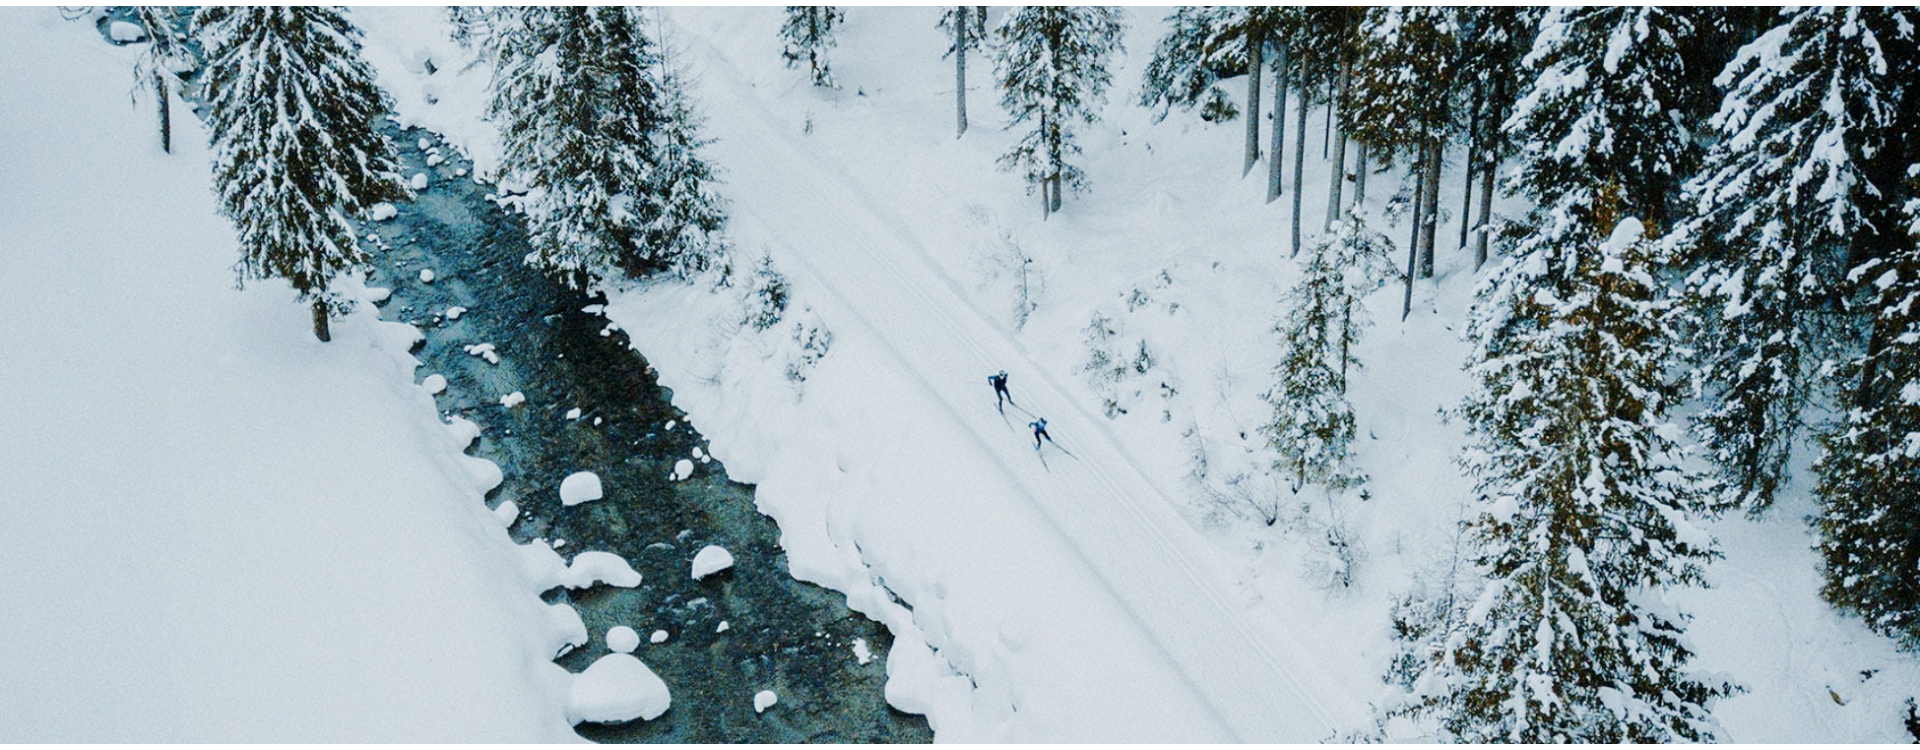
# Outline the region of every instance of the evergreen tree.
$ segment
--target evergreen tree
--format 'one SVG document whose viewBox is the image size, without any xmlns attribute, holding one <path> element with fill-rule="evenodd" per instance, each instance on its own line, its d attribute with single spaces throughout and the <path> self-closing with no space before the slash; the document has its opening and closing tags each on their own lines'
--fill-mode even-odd
<svg viewBox="0 0 1920 750">
<path fill-rule="evenodd" d="M 1085 188 L 1085 173 L 1067 160 L 1081 152 L 1076 140 L 1078 128 L 1098 121 L 1097 109 L 1112 78 L 1106 69 L 1109 56 L 1120 49 L 1122 26 L 1119 9 L 1099 6 L 1063 7 L 1025 6 L 1010 13 L 997 31 L 1001 43 L 997 51 L 996 74 L 1002 93 L 1002 105 L 1012 117 L 1008 127 L 1031 122 L 1036 126 L 997 161 L 1002 170 L 1020 169 L 1030 188 L 1039 187 L 1045 214 L 1060 210 L 1063 186 L 1079 192 Z"/>
<path fill-rule="evenodd" d="M 966 109 L 967 72 L 967 51 L 982 48 L 987 36 L 985 26 L 986 6 L 956 6 L 943 13 L 938 27 L 952 34 L 953 42 L 946 53 L 955 58 L 956 86 L 957 137 L 965 135 L 968 125 Z"/>
<path fill-rule="evenodd" d="M 1806 8 L 1798 11 L 1742 51 L 1718 81 L 1729 91 L 1711 126 L 1720 133 L 1699 176 L 1688 183 L 1687 196 L 1694 215 L 1676 234 L 1676 243 L 1688 248 L 1693 272 L 1688 281 L 1689 298 L 1702 324 L 1700 378 L 1717 388 L 1709 408 L 1695 420 L 1697 430 L 1742 503 L 1756 511 L 1769 507 L 1782 482 L 1802 411 L 1814 391 L 1815 369 L 1840 332 L 1831 320 L 1843 297 L 1843 271 L 1875 233 L 1874 215 L 1890 211 L 1890 193 L 1871 183 L 1868 162 L 1884 152 L 1894 117 L 1896 74 L 1889 68 L 1881 39 L 1897 33 L 1895 19 L 1906 10 L 1886 8 Z"/>
<path fill-rule="evenodd" d="M 1640 222 L 1627 218 L 1603 245 L 1590 235 L 1556 270 L 1565 280 L 1530 295 L 1483 295 L 1477 304 L 1503 308 L 1474 315 L 1469 334 L 1477 346 L 1471 369 L 1479 384 L 1457 413 L 1467 421 L 1473 444 L 1462 459 L 1483 509 L 1468 526 L 1486 584 L 1464 616 L 1426 642 L 1408 644 L 1415 658 L 1402 660 L 1411 694 L 1389 714 L 1436 720 L 1448 737 L 1465 742 L 1664 742 L 1709 740 L 1717 734 L 1710 703 L 1734 688 L 1690 677 L 1684 619 L 1661 601 L 1668 586 L 1700 583 L 1702 566 L 1716 555 L 1711 538 L 1687 520 L 1693 514 L 1714 510 L 1714 492 L 1683 466 L 1678 430 L 1665 415 L 1678 391 L 1663 376 L 1674 347 L 1672 304 L 1660 293 L 1653 242 L 1642 240 Z M 1545 252 L 1510 260 L 1494 273 L 1528 282 L 1542 276 Z M 1516 335 L 1498 323 L 1505 316 L 1535 321 Z"/>
<path fill-rule="evenodd" d="M 501 129 L 504 169 L 531 191 L 516 202 L 527 218 L 533 249 L 527 261 L 579 289 L 617 269 L 637 278 L 668 268 L 673 260 L 664 248 L 649 244 L 647 210 L 659 157 L 652 137 L 666 118 L 655 77 L 658 62 L 652 44 L 642 32 L 638 10 L 618 7 L 569 7 L 523 9 L 504 19 L 491 44 L 501 64 L 496 70 L 489 115 Z"/>
<path fill-rule="evenodd" d="M 832 78 L 826 51 L 835 45 L 834 28 L 845 19 L 845 12 L 833 6 L 786 6 L 787 19 L 780 32 L 783 44 L 782 55 L 789 69 L 795 68 L 802 60 L 808 64 L 812 82 L 815 86 L 837 88 Z"/>
<path fill-rule="evenodd" d="M 1354 412 L 1345 395 L 1350 372 L 1361 367 L 1351 354 L 1367 321 L 1362 300 L 1379 286 L 1390 265 L 1391 241 L 1366 227 L 1359 217 L 1350 217 L 1308 246 L 1300 279 L 1288 295 L 1288 311 L 1274 329 L 1283 336 L 1282 362 L 1275 370 L 1280 382 L 1266 395 L 1274 410 L 1274 420 L 1262 429 L 1280 458 L 1275 467 L 1294 476 L 1296 490 L 1305 483 L 1324 484 L 1335 490 L 1363 481 L 1363 477 L 1348 466 L 1348 447 L 1355 434 Z"/>
<path fill-rule="evenodd" d="M 1533 48 L 1524 61 L 1533 79 L 1504 128 L 1527 136 L 1512 186 L 1515 193 L 1535 199 L 1537 206 L 1525 231 L 1537 239 L 1521 244 L 1562 244 L 1561 231 L 1574 223 L 1588 223 L 1597 190 L 1609 184 L 1619 191 L 1623 214 L 1636 216 L 1656 227 L 1671 226 L 1669 205 L 1699 158 L 1688 124 L 1675 117 L 1688 67 L 1680 53 L 1680 41 L 1693 31 L 1686 16 L 1658 7 L 1563 7 L 1551 9 L 1541 21 Z"/>
<path fill-rule="evenodd" d="M 1521 138 L 1518 165 L 1505 183 L 1506 192 L 1528 199 L 1534 206 L 1526 218 L 1509 226 L 1505 234 L 1519 263 L 1498 285 L 1507 293 L 1530 294 L 1535 286 L 1556 284 L 1570 277 L 1557 271 L 1598 231 L 1593 209 L 1604 191 L 1622 215 L 1637 216 L 1656 227 L 1670 226 L 1668 206 L 1682 177 L 1692 170 L 1698 151 L 1687 124 L 1674 114 L 1686 67 L 1678 52 L 1678 40 L 1691 31 L 1685 18 L 1660 7 L 1558 7 L 1547 10 L 1537 29 L 1532 48 L 1523 61 L 1532 79 L 1502 129 Z M 1528 320 L 1502 317 L 1503 322 L 1527 327 Z M 1518 335 L 1502 327 L 1490 336 Z M 1539 278 L 1515 277 L 1535 269 Z M 1478 308 L 1491 312 L 1504 309 L 1498 305 Z"/>
<path fill-rule="evenodd" d="M 284 278 L 313 308 L 315 337 L 329 341 L 328 317 L 349 301 L 328 290 L 336 275 L 365 268 L 368 258 L 358 245 L 352 218 L 377 202 L 408 198 L 392 143 L 377 129 L 387 106 L 370 66 L 360 57 L 361 34 L 338 7 L 208 7 L 199 10 L 193 22 L 206 50 L 205 82 L 210 108 L 208 119 L 215 187 L 225 215 L 235 223 L 244 255 L 236 268 L 241 280 Z"/>
<path fill-rule="evenodd" d="M 1457 127 L 1459 64 L 1462 44 L 1457 9 L 1437 7 L 1370 8 L 1364 20 L 1359 65 L 1346 127 L 1370 147 L 1370 154 L 1388 158 L 1403 154 L 1412 157 L 1418 210 L 1413 217 L 1416 230 L 1408 253 L 1419 255 L 1421 276 L 1432 276 L 1433 232 L 1438 220 L 1437 191 L 1444 146 Z"/>
<path fill-rule="evenodd" d="M 1872 344 L 1843 368 L 1842 374 L 1859 380 L 1859 390 L 1846 413 L 1821 436 L 1826 451 L 1815 465 L 1821 511 L 1818 523 L 1826 581 L 1821 594 L 1827 601 L 1861 616 L 1873 630 L 1895 637 L 1907 650 L 1920 649 L 1920 580 L 1913 571 L 1920 567 L 1920 196 L 1906 203 L 1907 238 L 1889 258 L 1867 261 L 1849 276 L 1871 298 L 1869 314 Z M 1920 195 L 1920 163 L 1910 170 L 1914 195 Z"/>
<path fill-rule="evenodd" d="M 1141 106 L 1161 108 L 1155 120 L 1163 118 L 1174 105 L 1188 111 L 1200 104 L 1204 120 L 1219 121 L 1231 120 L 1240 113 L 1217 86 L 1218 79 L 1246 73 L 1248 77 L 1245 99 L 1246 129 L 1244 175 L 1260 157 L 1261 82 L 1267 58 L 1266 48 L 1275 34 L 1281 9 L 1257 6 L 1182 6 L 1166 19 L 1170 29 L 1157 44 L 1145 74 L 1140 97 Z"/>
<path fill-rule="evenodd" d="M 688 275 L 709 269 L 726 249 L 718 235 L 726 222 L 722 201 L 712 190 L 711 184 L 717 181 L 716 170 L 699 153 L 712 140 L 700 134 L 704 120 L 695 107 L 683 73 L 673 64 L 673 56 L 666 48 L 666 35 L 661 28 L 658 78 L 662 119 L 659 130 L 654 135 L 657 162 L 646 184 L 647 205 L 642 214 L 647 221 L 642 232 L 644 245 L 656 257 L 664 258 L 678 274 Z"/>
</svg>

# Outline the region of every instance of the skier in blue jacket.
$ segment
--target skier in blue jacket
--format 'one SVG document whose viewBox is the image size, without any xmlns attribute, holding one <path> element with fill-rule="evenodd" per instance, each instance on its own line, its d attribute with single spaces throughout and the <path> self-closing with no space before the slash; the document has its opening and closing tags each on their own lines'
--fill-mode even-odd
<svg viewBox="0 0 1920 750">
<path fill-rule="evenodd" d="M 1030 424 L 1034 434 L 1036 452 L 1041 449 L 1041 441 L 1043 437 L 1048 442 L 1053 442 L 1051 436 L 1046 432 L 1047 421 L 1043 416 Z"/>
</svg>

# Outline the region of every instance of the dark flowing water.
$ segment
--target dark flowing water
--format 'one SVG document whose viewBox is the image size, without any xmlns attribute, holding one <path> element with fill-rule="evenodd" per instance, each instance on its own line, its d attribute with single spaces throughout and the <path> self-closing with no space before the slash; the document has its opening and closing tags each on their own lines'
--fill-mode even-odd
<svg viewBox="0 0 1920 750">
<path fill-rule="evenodd" d="M 652 722 L 579 726 L 580 734 L 597 741 L 743 742 L 912 742 L 932 739 L 925 718 L 892 710 L 884 701 L 885 653 L 892 640 L 882 626 L 846 608 L 843 596 L 790 578 L 775 523 L 755 511 L 752 487 L 729 481 L 719 462 L 698 463 L 689 481 L 670 481 L 673 464 L 703 444 L 622 332 L 603 333 L 607 321 L 581 309 L 598 301 L 551 282 L 524 265 L 528 242 L 520 219 L 486 199 L 491 188 L 454 173 L 472 166 L 425 130 L 391 130 L 410 174 L 426 172 L 432 181 L 415 202 L 399 205 L 399 217 L 365 227 L 376 268 L 368 283 L 393 289 L 381 316 L 414 324 L 426 334 L 419 376 L 442 373 L 450 386 L 437 400 L 444 415 L 462 415 L 485 430 L 472 454 L 498 462 L 506 479 L 487 502 L 515 501 L 523 513 L 511 532 L 516 541 L 564 539 L 563 558 L 584 550 L 606 550 L 625 557 L 645 578 L 640 587 L 548 592 L 548 600 L 571 600 L 590 630 L 591 642 L 558 660 L 575 673 L 608 652 L 603 635 L 612 626 L 629 625 L 643 636 L 636 652 L 672 689 L 672 710 Z M 597 472 L 607 490 L 605 499 L 568 508 L 561 505 L 557 489 L 562 478 L 578 469 Z M 707 543 L 725 547 L 737 559 L 733 569 L 698 582 L 690 578 L 690 560 Z M 777 691 L 779 704 L 756 715 L 751 697 L 763 688 Z M 449 161 L 429 168 L 417 142 L 428 137 Z M 465 345 L 493 343 L 499 365 L 468 354 Z M 854 639 L 865 639 L 875 658 L 861 666 L 852 651 Z M 498 399 L 519 390 L 526 404 L 504 409 Z M 470 310 L 456 321 L 441 317 L 454 304 Z M 656 629 L 670 634 L 663 644 L 646 643 Z M 419 280 L 422 268 L 437 274 L 432 284 Z"/>
</svg>

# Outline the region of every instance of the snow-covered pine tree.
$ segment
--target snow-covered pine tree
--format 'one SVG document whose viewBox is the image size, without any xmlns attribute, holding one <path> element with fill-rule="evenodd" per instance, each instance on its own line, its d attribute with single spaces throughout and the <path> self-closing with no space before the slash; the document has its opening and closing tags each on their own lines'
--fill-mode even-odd
<svg viewBox="0 0 1920 750">
<path fill-rule="evenodd" d="M 956 6 L 944 12 L 939 23 L 939 28 L 951 34 L 953 41 L 946 53 L 955 58 L 957 132 L 956 137 L 963 136 L 968 126 L 966 107 L 967 73 L 967 54 L 969 50 L 981 49 L 987 37 L 985 25 L 986 6 Z"/>
<path fill-rule="evenodd" d="M 704 120 L 693 102 L 684 73 L 675 63 L 663 23 L 656 26 L 660 50 L 658 67 L 660 126 L 654 135 L 656 163 L 648 180 L 641 242 L 654 256 L 665 259 L 672 271 L 684 276 L 710 269 L 726 250 L 718 235 L 726 220 L 722 199 L 712 191 L 711 184 L 718 181 L 715 169 L 700 154 L 702 148 L 713 141 L 700 133 Z"/>
<path fill-rule="evenodd" d="M 1702 172 L 1687 185 L 1687 206 L 1694 214 L 1674 235 L 1689 259 L 1688 298 L 1701 324 L 1699 376 L 1713 391 L 1709 406 L 1695 421 L 1696 430 L 1741 503 L 1756 512 L 1769 506 L 1785 477 L 1789 452 L 1814 387 L 1815 369 L 1843 332 L 1832 320 L 1845 295 L 1843 276 L 1848 264 L 1868 255 L 1861 249 L 1876 236 L 1874 216 L 1890 212 L 1893 193 L 1871 182 L 1869 161 L 1882 156 L 1897 112 L 1894 88 L 1902 83 L 1881 50 L 1907 8 L 1813 7 L 1798 10 L 1744 49 L 1719 79 L 1727 97 L 1711 125 L 1719 133 Z"/>
<path fill-rule="evenodd" d="M 1869 320 L 1872 341 L 1865 351 L 1842 368 L 1841 374 L 1860 383 L 1850 409 L 1820 436 L 1826 451 L 1815 465 L 1821 511 L 1818 523 L 1826 581 L 1821 594 L 1827 601 L 1861 616 L 1873 630 L 1892 636 L 1909 650 L 1920 649 L 1920 578 L 1914 574 L 1920 555 L 1920 197 L 1914 197 L 1904 207 L 1909 228 L 1905 242 L 1887 258 L 1867 261 L 1850 274 L 1850 281 L 1870 295 Z M 1910 168 L 1911 195 L 1920 196 L 1920 163 Z"/>
<path fill-rule="evenodd" d="M 1078 128 L 1098 121 L 1097 111 L 1112 77 L 1106 68 L 1109 57 L 1121 49 L 1120 9 L 1100 6 L 1024 6 L 1010 13 L 996 32 L 999 38 L 995 75 L 1002 94 L 1002 105 L 1012 117 L 1008 127 L 1030 122 L 1035 126 L 997 161 L 1002 170 L 1020 169 L 1030 189 L 1039 188 L 1045 215 L 1060 209 L 1063 189 L 1084 190 L 1085 174 L 1067 159 L 1081 152 L 1076 140 Z"/>
<path fill-rule="evenodd" d="M 1413 218 L 1416 231 L 1408 253 L 1420 255 L 1422 276 L 1432 276 L 1432 229 L 1438 218 L 1436 199 L 1442 150 L 1457 126 L 1456 115 L 1459 110 L 1458 66 L 1461 55 L 1459 10 L 1439 7 L 1380 7 L 1368 9 L 1362 24 L 1359 65 L 1345 126 L 1357 138 L 1368 144 L 1370 156 L 1389 158 L 1404 154 L 1412 159 L 1418 210 Z"/>
<path fill-rule="evenodd" d="M 1335 225 L 1332 231 L 1309 244 L 1303 260 L 1301 278 L 1287 295 L 1288 309 L 1274 328 L 1283 338 L 1282 361 L 1275 371 L 1279 383 L 1265 396 L 1274 409 L 1273 420 L 1262 429 L 1279 458 L 1275 468 L 1294 476 L 1296 492 L 1303 483 L 1325 484 L 1329 489 L 1342 489 L 1365 479 L 1348 465 L 1348 447 L 1355 434 L 1354 411 L 1345 396 L 1349 375 L 1361 365 L 1351 354 L 1367 321 L 1362 299 L 1380 286 L 1390 267 L 1391 241 L 1368 228 L 1357 215 Z"/>
<path fill-rule="evenodd" d="M 570 6 L 522 9 L 496 29 L 492 45 L 499 56 L 488 114 L 500 128 L 503 144 L 502 170 L 531 190 L 516 202 L 526 216 L 533 250 L 526 261 L 579 289 L 619 268 L 635 278 L 669 268 L 674 259 L 662 248 L 646 243 L 647 211 L 658 158 L 653 137 L 665 118 L 655 75 L 658 62 L 652 44 L 643 32 L 638 8 Z"/>
<path fill-rule="evenodd" d="M 1702 566 L 1716 555 L 1712 540 L 1688 518 L 1714 509 L 1715 492 L 1682 465 L 1681 432 L 1665 416 L 1678 390 L 1664 378 L 1668 360 L 1675 352 L 1672 305 L 1661 292 L 1654 243 L 1642 239 L 1640 222 L 1626 218 L 1603 244 L 1591 234 L 1563 252 L 1560 284 L 1536 286 L 1534 294 L 1483 296 L 1477 303 L 1502 308 L 1475 314 L 1469 334 L 1477 348 L 1470 368 L 1479 384 L 1459 410 L 1474 441 L 1462 459 L 1483 510 L 1468 526 L 1485 586 L 1454 628 L 1404 646 L 1413 650 L 1411 692 L 1388 714 L 1436 722 L 1447 738 L 1467 742 L 1665 742 L 1710 740 L 1718 734 L 1710 703 L 1735 688 L 1689 675 L 1685 619 L 1662 602 L 1666 587 L 1700 583 Z M 1494 273 L 1528 282 L 1546 273 L 1544 252 L 1510 260 Z M 1517 335 L 1498 322 L 1509 316 L 1534 322 Z"/>
<path fill-rule="evenodd" d="M 1218 121 L 1232 119 L 1239 114 L 1217 84 L 1219 78 L 1245 73 L 1248 77 L 1245 99 L 1246 133 L 1243 176 L 1260 157 L 1261 81 L 1268 58 L 1266 48 L 1272 42 L 1281 9 L 1259 6 L 1182 6 L 1166 19 L 1170 29 L 1158 42 L 1144 77 L 1139 103 L 1148 108 L 1160 107 L 1156 121 L 1176 105 L 1187 111 L 1201 105 L 1203 119 Z"/>
<path fill-rule="evenodd" d="M 171 6 L 134 6 L 133 13 L 149 41 L 135 66 L 136 91 L 150 79 L 155 97 L 158 128 L 163 152 L 171 153 L 171 90 L 178 84 L 180 72 L 192 70 L 195 63 L 183 25 L 187 18 L 182 10 Z"/>
<path fill-rule="evenodd" d="M 845 19 L 844 11 L 832 6 L 785 6 L 786 20 L 781 29 L 782 55 L 789 69 L 795 68 L 803 61 L 807 62 L 813 85 L 830 88 L 837 88 L 832 78 L 826 51 L 835 45 L 834 28 Z"/>
<path fill-rule="evenodd" d="M 1680 53 L 1680 40 L 1693 30 L 1687 16 L 1665 8 L 1644 7 L 1560 7 L 1549 10 L 1539 25 L 1534 45 L 1524 60 L 1532 81 L 1503 128 L 1524 137 L 1520 164 L 1511 181 L 1510 190 L 1535 202 L 1518 252 L 1537 245 L 1573 246 L 1561 238 L 1564 232 L 1585 232 L 1575 225 L 1590 224 L 1596 189 L 1604 185 L 1617 186 L 1623 214 L 1637 216 L 1652 227 L 1670 227 L 1671 207 L 1683 179 L 1693 171 L 1699 155 L 1689 124 L 1675 115 L 1688 68 Z"/>
<path fill-rule="evenodd" d="M 1557 272 L 1596 230 L 1593 208 L 1602 189 L 1616 190 L 1621 215 L 1635 216 L 1655 227 L 1671 226 L 1668 207 L 1681 180 L 1694 167 L 1698 149 L 1688 124 L 1674 114 L 1686 67 L 1678 52 L 1678 40 L 1691 30 L 1685 17 L 1660 7 L 1558 7 L 1547 10 L 1538 27 L 1532 48 L 1523 61 L 1531 79 L 1502 129 L 1521 141 L 1517 166 L 1504 183 L 1506 193 L 1528 199 L 1533 207 L 1525 219 L 1511 223 L 1503 233 L 1515 258 L 1528 259 L 1510 266 L 1514 273 L 1537 270 L 1539 279 L 1520 279 L 1509 273 L 1499 284 L 1504 293 L 1531 294 L 1536 286 L 1557 284 L 1569 276 Z M 1501 321 L 1522 326 L 1532 325 L 1527 318 L 1500 317 Z M 1481 305 L 1477 309 L 1494 312 L 1506 309 L 1499 305 Z M 1504 329 L 1488 333 L 1499 338 L 1509 334 Z"/>
<path fill-rule="evenodd" d="M 343 308 L 349 300 L 328 290 L 336 275 L 365 267 L 368 258 L 358 245 L 352 218 L 377 202 L 407 198 L 394 146 L 377 128 L 388 107 L 370 66 L 360 57 L 361 34 L 339 7 L 209 7 L 200 9 L 193 21 L 206 53 L 204 79 L 210 106 L 208 125 L 215 186 L 223 213 L 235 223 L 244 255 L 236 267 L 240 280 L 282 278 L 312 305 L 315 337 L 330 340 L 328 320 L 332 310 Z"/>
</svg>

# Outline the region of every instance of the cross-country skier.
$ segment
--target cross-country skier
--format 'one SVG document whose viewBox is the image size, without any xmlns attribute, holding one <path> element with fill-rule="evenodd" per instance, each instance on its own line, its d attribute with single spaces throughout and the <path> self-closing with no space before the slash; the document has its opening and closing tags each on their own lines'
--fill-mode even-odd
<svg viewBox="0 0 1920 750">
<path fill-rule="evenodd" d="M 1053 442 L 1051 436 L 1046 432 L 1047 421 L 1043 416 L 1030 424 L 1034 434 L 1036 452 L 1041 449 L 1041 441 L 1043 437 L 1048 442 Z"/>
<path fill-rule="evenodd" d="M 997 374 L 988 376 L 989 383 L 995 389 L 997 409 L 1004 414 L 1004 405 L 1012 402 L 1007 386 L 1008 374 L 1002 369 Z"/>
</svg>

